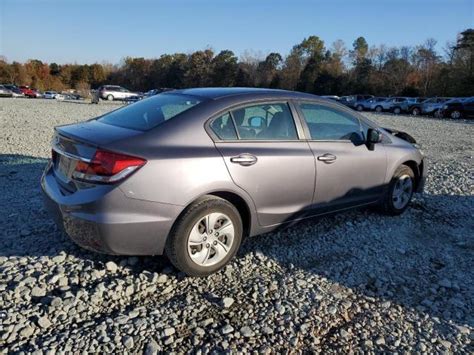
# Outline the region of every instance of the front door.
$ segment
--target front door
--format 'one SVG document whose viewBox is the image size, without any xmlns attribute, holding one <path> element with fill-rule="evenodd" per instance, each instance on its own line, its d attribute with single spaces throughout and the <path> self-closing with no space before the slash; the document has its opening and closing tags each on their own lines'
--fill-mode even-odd
<svg viewBox="0 0 474 355">
<path fill-rule="evenodd" d="M 383 145 L 376 144 L 374 150 L 370 151 L 364 143 L 368 125 L 350 113 L 335 106 L 318 103 L 299 103 L 299 110 L 304 119 L 310 139 L 309 143 L 316 162 L 316 184 L 313 204 L 316 211 L 333 210 L 373 202 L 380 198 L 384 190 L 384 185 L 386 170 L 386 155 Z"/>
<path fill-rule="evenodd" d="M 264 226 L 272 225 L 296 219 L 311 207 L 314 189 L 315 177 L 315 164 L 314 157 L 307 142 L 299 139 L 291 111 L 286 102 L 274 102 L 263 104 L 251 104 L 231 111 L 211 122 L 211 129 L 219 138 L 216 142 L 216 146 L 223 156 L 227 167 L 234 182 L 251 196 L 256 206 L 259 223 Z"/>
<path fill-rule="evenodd" d="M 464 103 L 464 113 L 466 117 L 474 117 L 474 98 L 472 98 L 468 100 Z"/>
</svg>

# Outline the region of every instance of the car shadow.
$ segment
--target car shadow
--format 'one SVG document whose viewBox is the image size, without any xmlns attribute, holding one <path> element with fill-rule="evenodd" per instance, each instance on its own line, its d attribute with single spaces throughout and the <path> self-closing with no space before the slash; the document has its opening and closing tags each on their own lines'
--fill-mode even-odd
<svg viewBox="0 0 474 355">
<path fill-rule="evenodd" d="M 367 298 L 375 298 L 451 322 L 474 326 L 473 309 L 473 275 L 472 270 L 474 245 L 473 238 L 474 222 L 471 214 L 474 209 L 474 196 L 424 194 L 416 197 L 411 206 L 403 215 L 396 217 L 382 217 L 368 208 L 316 218 L 307 219 L 295 224 L 289 224 L 274 232 L 246 240 L 236 259 L 249 258 L 253 260 L 268 258 L 278 263 L 282 273 L 291 273 L 295 268 L 329 281 L 334 285 L 334 293 L 338 293 L 338 288 L 348 289 Z M 184 278 L 183 274 L 177 272 L 164 257 L 144 257 L 134 258 L 96 254 L 82 249 L 59 231 L 44 209 L 40 188 L 40 178 L 47 159 L 20 155 L 0 155 L 0 218 L 1 226 L 0 257 L 54 257 L 64 252 L 86 261 L 95 269 L 103 269 L 106 262 L 111 260 L 120 265 L 126 266 L 131 273 L 139 275 L 144 273 L 163 272 L 174 274 L 180 279 Z M 255 267 L 257 273 L 259 265 L 256 261 Z"/>
</svg>

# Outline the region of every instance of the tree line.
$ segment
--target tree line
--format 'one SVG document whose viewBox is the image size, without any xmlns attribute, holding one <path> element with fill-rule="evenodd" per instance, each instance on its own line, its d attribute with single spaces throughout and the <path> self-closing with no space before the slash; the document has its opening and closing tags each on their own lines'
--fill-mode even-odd
<svg viewBox="0 0 474 355">
<path fill-rule="evenodd" d="M 277 88 L 302 91 L 322 95 L 372 94 L 383 96 L 395 95 L 412 96 L 474 96 L 474 29 L 467 29 L 459 34 L 457 39 L 447 44 L 441 54 L 437 52 L 435 39 L 428 39 L 423 44 L 412 46 L 388 47 L 384 45 L 370 46 L 364 37 L 357 37 L 349 48 L 341 39 L 328 46 L 318 36 L 310 36 L 294 46 L 286 57 L 274 51 L 264 57 L 246 52 L 239 58 L 230 50 L 223 50 L 216 54 L 212 49 L 199 50 L 189 54 L 182 53 L 164 54 L 154 59 L 126 57 L 119 65 L 106 64 L 48 64 L 36 59 L 29 60 L 25 63 L 11 62 L 0 56 L 0 82 L 31 86 L 40 90 L 53 90 L 60 91 L 66 89 L 87 90 L 105 84 L 121 85 L 131 90 L 146 91 L 155 88 L 176 88 L 218 86 L 241 86 Z"/>
</svg>

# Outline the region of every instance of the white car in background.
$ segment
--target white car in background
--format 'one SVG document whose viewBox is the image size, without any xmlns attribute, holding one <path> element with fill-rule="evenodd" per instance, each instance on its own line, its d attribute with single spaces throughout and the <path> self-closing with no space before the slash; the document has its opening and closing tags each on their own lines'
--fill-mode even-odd
<svg viewBox="0 0 474 355">
<path fill-rule="evenodd" d="M 0 86 L 0 97 L 12 97 L 13 95 L 12 91 L 6 88 L 5 86 L 1 85 Z"/>
<path fill-rule="evenodd" d="M 55 99 L 57 97 L 58 93 L 54 91 L 45 91 L 43 95 L 43 98 L 48 99 Z"/>
<path fill-rule="evenodd" d="M 117 100 L 123 100 L 139 96 L 137 93 L 129 91 L 129 90 L 120 86 L 114 85 L 104 85 L 98 88 L 99 96 L 101 99 L 110 101 Z"/>
</svg>

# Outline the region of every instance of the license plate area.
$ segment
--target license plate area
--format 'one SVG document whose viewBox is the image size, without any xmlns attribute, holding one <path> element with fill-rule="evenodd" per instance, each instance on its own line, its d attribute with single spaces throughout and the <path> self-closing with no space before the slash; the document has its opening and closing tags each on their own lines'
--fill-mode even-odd
<svg viewBox="0 0 474 355">
<path fill-rule="evenodd" d="M 56 160 L 55 163 L 55 171 L 57 176 L 61 179 L 66 182 L 70 181 L 77 162 L 75 160 L 61 154 L 57 154 Z"/>
</svg>

